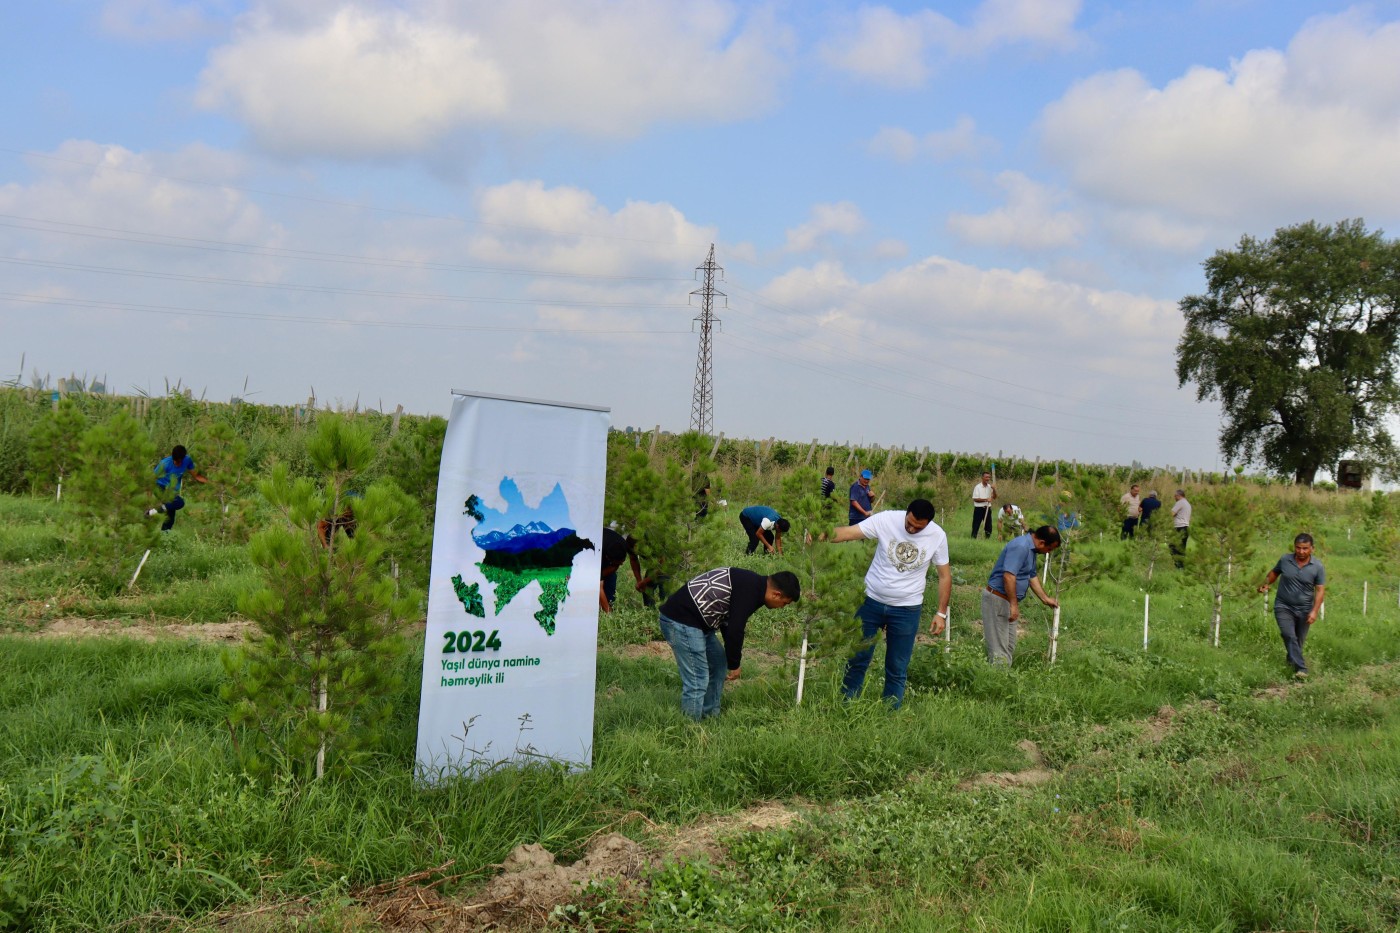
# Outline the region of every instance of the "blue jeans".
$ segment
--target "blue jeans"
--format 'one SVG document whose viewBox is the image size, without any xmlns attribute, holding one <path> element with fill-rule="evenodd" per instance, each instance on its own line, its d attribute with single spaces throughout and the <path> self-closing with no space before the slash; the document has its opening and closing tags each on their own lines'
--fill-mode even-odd
<svg viewBox="0 0 1400 933">
<path fill-rule="evenodd" d="M 1310 628 L 1307 619 L 1310 609 L 1297 609 L 1280 605 L 1275 601 L 1274 610 L 1275 618 L 1285 647 L 1288 661 L 1295 671 L 1307 672 L 1307 665 L 1303 657 L 1302 648 Z"/>
<path fill-rule="evenodd" d="M 716 634 L 671 620 L 663 614 L 658 615 L 663 635 L 671 646 L 677 662 L 682 684 L 681 697 L 681 709 L 686 716 L 695 721 L 719 714 L 723 686 L 727 675 L 727 656 L 724 648 Z"/>
<path fill-rule="evenodd" d="M 841 691 L 850 700 L 860 693 L 875 647 L 875 641 L 878 631 L 884 628 L 886 637 L 885 678 L 883 696 L 895 709 L 901 706 L 907 680 L 907 672 L 920 622 L 921 606 L 896 607 L 887 605 L 867 597 L 855 615 L 862 621 L 862 637 L 870 643 L 858 652 L 848 662 Z"/>
<path fill-rule="evenodd" d="M 177 493 L 171 501 L 163 503 L 161 507 L 162 512 L 167 516 L 161 527 L 161 531 L 169 531 L 173 526 L 175 522 L 177 512 L 185 506 L 185 502 L 181 496 Z"/>
</svg>

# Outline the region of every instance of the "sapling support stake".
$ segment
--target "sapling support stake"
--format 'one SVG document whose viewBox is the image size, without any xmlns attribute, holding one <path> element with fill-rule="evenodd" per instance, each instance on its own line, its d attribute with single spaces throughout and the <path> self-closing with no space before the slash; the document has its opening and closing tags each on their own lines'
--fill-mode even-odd
<svg viewBox="0 0 1400 933">
<path fill-rule="evenodd" d="M 951 601 L 945 617 L 945 626 L 944 635 L 945 645 L 944 649 L 945 653 L 951 652 Z"/>
<path fill-rule="evenodd" d="M 1144 593 L 1143 639 L 1143 651 L 1148 650 L 1149 635 L 1150 593 Z"/>
<path fill-rule="evenodd" d="M 128 589 L 134 586 L 144 565 L 148 558 L 151 551 L 148 547 L 143 555 L 131 579 L 128 584 Z"/>
<path fill-rule="evenodd" d="M 1052 665 L 1056 662 L 1060 621 L 1060 609 L 1057 605 L 1053 611 L 1051 630 L 1050 653 L 1050 664 Z"/>
<path fill-rule="evenodd" d="M 56 501 L 61 501 L 62 487 L 63 474 L 60 472 L 57 478 L 56 497 Z"/>
<path fill-rule="evenodd" d="M 804 630 L 800 653 L 799 666 L 799 672 L 796 695 L 796 704 L 799 706 L 802 700 L 804 687 L 808 648 L 809 644 L 808 635 L 810 628 L 810 622 L 804 623 Z"/>
<path fill-rule="evenodd" d="M 1369 585 L 1368 581 L 1363 581 L 1363 616 L 1367 615 L 1368 599 L 1368 589 Z"/>
<path fill-rule="evenodd" d="M 1215 595 L 1213 621 L 1212 625 L 1213 631 L 1213 646 L 1219 648 L 1221 618 L 1222 594 L 1218 591 Z"/>
</svg>

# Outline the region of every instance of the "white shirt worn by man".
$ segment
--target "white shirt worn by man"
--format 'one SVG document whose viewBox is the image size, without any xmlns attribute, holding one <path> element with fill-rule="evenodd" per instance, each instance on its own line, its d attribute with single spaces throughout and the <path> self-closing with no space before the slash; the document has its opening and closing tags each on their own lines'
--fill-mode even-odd
<svg viewBox="0 0 1400 933">
<path fill-rule="evenodd" d="M 994 492 L 993 486 L 979 482 L 974 488 L 972 492 L 972 498 L 976 507 L 983 507 L 988 506 L 993 498 Z"/>
<path fill-rule="evenodd" d="M 1125 516 L 1128 518 L 1134 518 L 1139 517 L 1141 513 L 1140 496 L 1134 496 L 1130 493 L 1124 493 L 1120 499 L 1120 503 L 1125 507 Z"/>
<path fill-rule="evenodd" d="M 1192 507 L 1187 499 L 1182 498 L 1175 501 L 1172 507 L 1171 512 L 1173 519 L 1173 526 L 1176 528 L 1182 528 L 1189 527 L 1191 521 L 1192 511 Z"/>
<path fill-rule="evenodd" d="M 865 579 L 867 597 L 886 605 L 899 607 L 922 606 L 929 565 L 944 566 L 949 564 L 948 538 L 943 528 L 931 521 L 916 534 L 910 536 L 905 526 L 905 510 L 884 510 L 874 514 L 856 526 L 865 538 L 878 540 L 878 547 Z"/>
</svg>

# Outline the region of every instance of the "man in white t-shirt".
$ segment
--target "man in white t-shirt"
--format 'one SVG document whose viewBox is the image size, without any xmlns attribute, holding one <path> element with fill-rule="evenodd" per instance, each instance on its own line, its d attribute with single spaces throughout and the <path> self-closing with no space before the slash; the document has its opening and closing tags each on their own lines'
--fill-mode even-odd
<svg viewBox="0 0 1400 933">
<path fill-rule="evenodd" d="M 880 629 L 886 636 L 884 699 L 897 709 L 901 705 L 925 594 L 928 566 L 936 566 L 938 575 L 938 610 L 931 621 L 930 631 L 936 637 L 945 627 L 952 585 L 947 535 L 933 520 L 934 506 L 926 499 L 915 499 L 903 514 L 894 509 L 878 512 L 856 525 L 840 526 L 830 536 L 833 542 L 873 539 L 879 544 L 865 579 L 866 599 L 856 614 L 862 625 L 862 637 L 869 643 L 848 661 L 842 689 L 848 700 L 860 693 Z"/>
<path fill-rule="evenodd" d="M 1120 533 L 1120 539 L 1133 538 L 1141 515 L 1141 508 L 1140 485 L 1134 482 L 1130 487 L 1129 491 L 1120 497 L 1120 503 L 1124 510 L 1124 518 Z"/>
<path fill-rule="evenodd" d="M 1192 514 L 1192 505 L 1187 499 L 1184 489 L 1177 489 L 1174 494 L 1174 503 L 1170 511 L 1173 521 L 1174 532 L 1179 540 L 1172 542 L 1169 548 L 1174 557 L 1176 569 L 1182 569 L 1184 565 L 1184 556 L 1188 540 Z"/>
<path fill-rule="evenodd" d="M 973 511 L 972 538 L 977 538 L 980 530 L 985 526 L 985 537 L 990 539 L 992 532 L 992 502 L 998 497 L 990 471 L 982 473 L 981 480 L 972 490 Z"/>
</svg>

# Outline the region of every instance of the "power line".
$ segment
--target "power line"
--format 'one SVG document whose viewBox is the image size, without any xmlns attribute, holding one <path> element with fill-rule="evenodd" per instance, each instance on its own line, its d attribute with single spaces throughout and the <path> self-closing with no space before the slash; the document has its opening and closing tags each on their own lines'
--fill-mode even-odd
<svg viewBox="0 0 1400 933">
<path fill-rule="evenodd" d="M 492 303 L 609 309 L 647 309 L 688 307 L 678 303 L 667 305 L 653 302 L 609 303 L 556 300 L 537 298 L 516 298 L 401 292 L 296 283 L 280 283 L 132 269 L 0 256 L 0 263 L 108 275 L 215 285 L 327 294 L 342 294 L 366 297 L 459 303 Z"/>
<path fill-rule="evenodd" d="M 258 245 L 67 222 L 0 213 L 0 217 L 27 223 L 0 222 L 0 227 L 69 236 L 178 248 L 331 263 L 362 265 L 430 271 L 627 281 L 681 282 L 689 279 L 674 276 L 611 275 L 603 273 L 564 272 L 551 270 L 473 266 L 432 261 L 402 259 Z"/>
<path fill-rule="evenodd" d="M 999 422 L 1007 422 L 1043 428 L 1044 423 L 1019 418 L 1000 412 L 993 413 L 949 402 L 945 399 L 920 394 L 902 386 L 896 387 L 836 368 L 801 360 L 782 354 L 772 354 L 770 345 L 754 343 L 727 331 L 728 340 L 761 357 L 765 363 L 777 363 L 800 368 L 880 391 L 887 394 L 898 395 L 901 399 L 928 402 L 934 409 L 947 408 L 992 418 Z M 1189 442 L 1199 438 L 1162 435 L 1136 436 L 1113 432 L 1099 432 L 1057 425 L 1054 430 L 1086 436 L 1115 438 L 1124 440 L 1173 441 Z"/>
<path fill-rule="evenodd" d="M 941 368 L 1009 387 L 1073 401 L 1080 401 L 1075 396 L 1059 393 L 1041 386 L 1030 386 L 1003 379 L 943 361 L 932 361 Z M 795 315 L 802 316 L 800 311 L 765 298 L 759 293 L 740 284 L 731 282 L 730 285 L 749 295 L 754 304 Z M 1095 402 L 1100 407 L 1130 411 L 1137 415 L 1152 415 L 1162 417 L 1182 417 L 1179 413 L 1148 409 L 1109 402 Z M 871 345 L 897 353 L 902 352 L 907 348 L 886 343 L 864 334 L 851 334 L 847 332 L 849 336 Z M 841 300 L 868 313 L 875 313 L 856 300 L 842 297 Z M 946 383 L 944 384 L 962 391 L 972 391 Z M 819 285 L 813 286 L 831 295 L 831 293 Z M 1022 401 L 999 399 L 1020 405 Z"/>
<path fill-rule="evenodd" d="M 465 219 L 460 217 L 398 208 L 391 208 L 357 202 L 234 185 L 228 183 L 191 178 L 91 161 L 68 158 L 30 150 L 0 147 L 0 152 L 72 165 L 178 182 L 186 184 L 330 206 L 345 207 L 365 211 L 436 220 L 446 220 L 486 227 L 588 239 L 613 240 L 623 242 L 640 242 L 655 245 L 666 245 L 655 239 L 617 235 L 563 230 L 527 225 Z M 677 252 L 692 245 L 678 242 L 673 245 Z"/>
<path fill-rule="evenodd" d="M 143 304 L 126 302 L 0 292 L 0 300 L 84 309 L 117 310 L 178 316 L 186 316 L 361 327 L 383 327 L 401 329 L 445 330 L 576 335 L 689 335 L 689 330 L 679 330 L 623 328 L 603 329 L 526 327 L 514 326 L 434 323 L 397 320 L 330 318 L 304 315 L 222 310 L 181 306 Z"/>
</svg>

